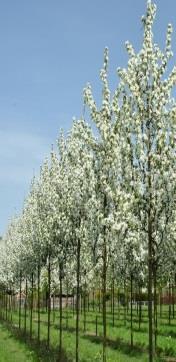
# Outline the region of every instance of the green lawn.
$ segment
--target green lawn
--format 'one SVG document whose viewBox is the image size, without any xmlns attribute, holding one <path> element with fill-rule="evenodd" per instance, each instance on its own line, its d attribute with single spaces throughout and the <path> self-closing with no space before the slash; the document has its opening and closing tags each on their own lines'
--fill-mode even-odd
<svg viewBox="0 0 176 362">
<path fill-rule="evenodd" d="M 134 333 L 134 346 L 131 350 L 130 343 L 130 313 L 127 315 L 126 326 L 124 322 L 124 314 L 123 307 L 121 307 L 120 315 L 116 309 L 115 318 L 115 326 L 112 325 L 112 315 L 109 309 L 107 316 L 107 362 L 148 362 L 147 350 L 148 338 L 148 324 L 146 307 L 142 313 L 142 323 L 139 331 L 138 315 L 135 310 L 133 323 Z M 57 361 L 58 355 L 59 333 L 59 312 L 57 311 L 54 318 L 53 313 L 51 316 L 51 349 L 48 353 L 44 346 L 46 345 L 47 333 L 47 314 L 44 312 L 41 313 L 41 354 L 39 348 L 37 348 L 37 354 L 30 355 L 30 351 L 22 344 L 13 339 L 10 333 L 3 330 L 5 337 L 8 341 L 4 347 L 2 347 L 3 343 L 1 341 L 1 348 L 4 354 L 7 352 L 10 356 L 14 349 L 20 350 L 23 357 L 19 357 L 14 361 Z M 80 323 L 80 362 L 85 362 L 102 361 L 102 322 L 101 313 L 90 311 L 86 313 L 86 330 L 84 333 L 83 313 L 81 314 Z M 176 319 L 172 320 L 169 326 L 166 307 L 163 311 L 163 318 L 158 320 L 158 335 L 157 339 L 158 351 L 158 355 L 154 361 L 176 361 Z M 75 314 L 70 310 L 69 312 L 68 327 L 67 324 L 66 312 L 63 316 L 63 361 L 75 361 Z M 37 340 L 37 312 L 33 313 L 33 339 Z M 13 324 L 18 326 L 18 313 L 13 313 Z M 96 337 L 96 329 L 95 325 L 96 315 L 98 316 L 98 332 Z M 24 323 L 24 316 L 22 316 L 21 323 L 23 329 Z M 29 331 L 29 315 L 27 321 L 27 328 Z M 4 361 L 11 361 L 8 356 Z M 20 337 L 24 337 L 23 331 Z M 36 352 L 36 344 L 35 346 L 35 354 Z"/>
<path fill-rule="evenodd" d="M 35 352 L 29 349 L 26 345 L 15 338 L 14 335 L 1 324 L 0 325 L 0 361 L 3 362 L 23 362 L 34 361 L 38 361 L 38 360 L 35 355 Z"/>
</svg>

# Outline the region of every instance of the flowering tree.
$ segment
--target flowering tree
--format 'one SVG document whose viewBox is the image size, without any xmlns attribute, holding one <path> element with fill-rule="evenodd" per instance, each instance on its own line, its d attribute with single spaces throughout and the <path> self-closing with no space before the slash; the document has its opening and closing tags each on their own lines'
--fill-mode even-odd
<svg viewBox="0 0 176 362">
<path fill-rule="evenodd" d="M 50 338 L 50 302 L 52 275 L 54 280 L 55 288 L 59 287 L 60 301 L 60 353 L 62 348 L 62 290 L 75 289 L 76 293 L 76 361 L 79 361 L 79 325 L 81 292 L 94 291 L 101 279 L 103 330 L 103 362 L 106 362 L 107 325 L 106 308 L 107 289 L 111 288 L 112 294 L 113 326 L 114 324 L 114 290 L 115 280 L 126 289 L 126 280 L 130 286 L 131 312 L 131 346 L 133 346 L 133 308 L 132 304 L 134 283 L 143 284 L 147 282 L 148 292 L 149 340 L 149 362 L 153 361 L 154 352 L 153 343 L 153 331 L 155 335 L 155 347 L 157 334 L 157 307 L 156 296 L 157 280 L 162 284 L 168 284 L 170 289 L 176 274 L 176 264 L 175 250 L 176 216 L 175 206 L 176 176 L 176 165 L 175 161 L 176 151 L 176 103 L 172 96 L 173 88 L 176 84 L 176 66 L 166 79 L 166 73 L 169 60 L 172 55 L 171 46 L 172 25 L 168 25 L 165 50 L 163 51 L 154 43 L 152 29 L 156 11 L 156 6 L 148 0 L 146 15 L 142 17 L 144 36 L 141 50 L 137 54 L 131 44 L 126 41 L 126 47 L 129 54 L 127 69 L 118 68 L 119 83 L 113 96 L 111 96 L 108 83 L 108 48 L 104 53 L 104 63 L 100 75 L 102 82 L 102 103 L 99 110 L 95 103 L 90 84 L 84 90 L 84 105 L 90 109 L 90 116 L 96 127 L 97 138 L 84 119 L 75 121 L 69 134 L 65 139 L 62 133 L 58 141 L 58 152 L 52 151 L 50 156 L 41 167 L 39 178 L 33 181 L 21 215 L 12 221 L 0 245 L 1 250 L 0 257 L 0 281 L 5 287 L 9 284 L 20 290 L 19 325 L 21 329 L 21 297 L 22 283 L 25 279 L 25 288 L 27 297 L 27 281 L 31 280 L 30 336 L 32 336 L 33 289 L 36 281 L 38 286 L 38 340 L 40 340 L 40 288 L 42 270 L 45 280 L 47 274 L 48 302 L 48 320 L 47 343 L 49 348 Z M 84 314 L 84 332 L 87 318 Z"/>
<path fill-rule="evenodd" d="M 146 16 L 142 17 L 142 21 L 144 25 L 144 38 L 142 48 L 140 52 L 136 54 L 131 44 L 127 41 L 126 46 L 130 57 L 127 69 L 118 69 L 118 73 L 120 78 L 120 83 L 122 106 L 119 106 L 119 119 L 124 130 L 123 141 L 125 145 L 126 153 L 125 157 L 129 159 L 127 166 L 126 173 L 130 175 L 131 185 L 131 190 L 135 195 L 138 206 L 138 215 L 143 225 L 143 229 L 145 233 L 148 250 L 148 287 L 149 309 L 149 341 L 150 361 L 153 361 L 153 340 L 152 336 L 153 332 L 152 321 L 152 280 L 154 276 L 154 262 L 158 246 L 164 241 L 167 222 L 173 209 L 173 195 L 175 184 L 175 109 L 175 101 L 171 101 L 171 91 L 176 82 L 176 68 L 174 67 L 170 75 L 167 79 L 163 79 L 168 62 L 172 54 L 171 49 L 171 36 L 172 28 L 170 23 L 168 27 L 165 51 L 163 53 L 153 41 L 152 27 L 156 10 L 156 6 L 150 1 L 148 1 Z"/>
</svg>

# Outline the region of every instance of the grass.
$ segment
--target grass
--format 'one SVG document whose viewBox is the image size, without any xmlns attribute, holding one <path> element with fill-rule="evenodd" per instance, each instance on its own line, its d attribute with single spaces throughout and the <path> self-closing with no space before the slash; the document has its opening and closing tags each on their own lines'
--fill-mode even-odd
<svg viewBox="0 0 176 362">
<path fill-rule="evenodd" d="M 12 332 L 11 332 L 1 324 L 0 325 L 0 361 L 3 362 L 18 362 L 37 361 L 37 357 L 32 349 L 27 348 L 29 347 L 19 340 L 17 340 Z"/>
<path fill-rule="evenodd" d="M 136 309 L 134 312 L 133 328 L 134 340 L 134 345 L 131 349 L 130 342 L 130 316 L 128 313 L 126 323 L 124 321 L 124 314 L 123 307 L 115 312 L 115 323 L 114 328 L 112 322 L 112 315 L 110 309 L 107 314 L 107 362 L 148 362 L 147 348 L 148 344 L 148 323 L 146 307 L 143 307 L 142 316 L 142 323 L 139 331 L 138 315 Z M 10 332 L 6 330 L 8 343 L 6 345 L 7 352 L 12 349 L 9 341 L 17 342 L 16 349 L 19 350 L 18 346 L 22 348 L 22 352 L 27 354 L 26 360 L 18 358 L 17 361 L 58 361 L 59 327 L 59 311 L 51 314 L 51 337 L 50 350 L 46 348 L 47 332 L 47 312 L 41 312 L 41 340 L 40 349 L 37 343 L 37 310 L 33 315 L 33 341 L 31 342 L 28 334 L 24 337 L 24 330 L 19 334 L 18 327 L 18 312 L 13 312 L 13 338 Z M 94 312 L 92 310 L 86 313 L 86 331 L 84 331 L 84 323 L 83 312 L 80 316 L 80 362 L 87 362 L 102 361 L 102 338 L 103 332 L 101 315 L 98 311 Z M 176 320 L 172 319 L 170 325 L 168 322 L 167 310 L 165 306 L 162 317 L 158 319 L 157 351 L 156 362 L 162 361 L 172 362 L 176 361 Z M 63 313 L 63 342 L 62 361 L 75 361 L 75 324 L 76 320 L 75 315 L 71 309 L 68 313 L 68 321 L 66 312 Z M 27 329 L 29 333 L 30 323 L 28 314 L 27 323 Z M 98 317 L 97 330 L 97 337 L 96 334 L 96 328 L 95 324 L 96 316 Z M 21 317 L 22 329 L 24 325 L 24 316 Z M 6 322 L 6 328 L 12 328 Z M 31 356 L 31 349 L 35 353 Z M 27 346 L 24 345 L 24 339 L 27 343 Z M 3 361 L 12 361 L 7 358 Z"/>
</svg>

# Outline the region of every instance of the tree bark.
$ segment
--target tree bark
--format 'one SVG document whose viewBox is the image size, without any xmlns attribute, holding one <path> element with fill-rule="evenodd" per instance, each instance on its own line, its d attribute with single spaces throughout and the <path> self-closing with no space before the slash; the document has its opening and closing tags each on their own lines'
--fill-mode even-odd
<svg viewBox="0 0 176 362">
<path fill-rule="evenodd" d="M 148 105 L 148 120 L 146 125 L 147 127 L 148 144 L 147 157 L 147 170 L 148 174 L 147 181 L 148 179 L 147 185 L 148 193 L 149 195 L 147 199 L 148 199 L 147 211 L 148 227 L 147 233 L 148 235 L 148 307 L 149 329 L 149 362 L 153 362 L 153 300 L 152 296 L 153 278 L 153 248 L 152 227 L 152 194 L 151 187 L 152 189 L 151 174 L 151 127 L 149 101 L 147 101 Z"/>
<path fill-rule="evenodd" d="M 131 281 L 130 286 L 130 293 L 131 309 L 131 349 L 133 346 L 133 276 L 131 273 L 131 278 L 130 283 Z"/>
<path fill-rule="evenodd" d="M 50 333 L 51 317 L 51 303 L 50 299 L 51 291 L 51 257 L 49 252 L 48 257 L 48 320 L 47 337 L 47 346 L 49 349 L 50 343 Z"/>
<path fill-rule="evenodd" d="M 115 297 L 114 293 L 115 295 L 114 290 L 114 276 L 113 274 L 112 289 L 112 315 L 113 319 L 112 317 L 113 326 L 114 328 L 115 322 Z"/>
<path fill-rule="evenodd" d="M 60 263 L 60 271 L 59 275 L 60 289 L 60 299 L 59 297 L 60 305 L 60 329 L 59 342 L 59 346 L 60 356 L 61 358 L 62 344 L 62 285 L 63 269 L 63 263 Z"/>
<path fill-rule="evenodd" d="M 174 320 L 175 316 L 175 306 L 174 291 L 174 286 L 172 283 L 172 317 Z"/>
<path fill-rule="evenodd" d="M 68 282 L 67 280 L 66 293 L 67 293 L 66 298 L 66 327 L 68 330 Z"/>
<path fill-rule="evenodd" d="M 24 318 L 24 327 L 25 337 L 26 335 L 26 327 L 27 313 L 27 301 L 28 287 L 27 279 L 26 277 L 25 288 L 25 303 Z"/>
<path fill-rule="evenodd" d="M 169 319 L 168 317 L 169 321 L 169 325 L 171 325 L 171 283 L 169 278 L 169 309 L 168 313 L 169 311 L 168 315 Z"/>
<path fill-rule="evenodd" d="M 156 267 L 154 270 L 154 328 L 155 344 L 155 349 L 156 351 L 157 343 L 157 290 L 156 281 L 157 277 L 156 272 Z"/>
<path fill-rule="evenodd" d="M 79 314 L 80 296 L 80 257 L 81 245 L 80 240 L 78 237 L 77 246 L 77 279 L 76 296 L 76 362 L 80 361 L 79 360 Z"/>
<path fill-rule="evenodd" d="M 106 235 L 106 227 L 104 224 L 103 231 L 103 262 L 102 281 L 102 300 L 103 304 L 102 308 L 103 316 L 103 362 L 106 362 L 106 332 L 107 334 L 106 325 L 106 287 L 107 269 L 107 254 Z M 107 204 L 106 195 L 104 195 L 104 215 L 106 218 L 106 210 Z"/>
<path fill-rule="evenodd" d="M 38 264 L 38 341 L 40 345 L 40 264 Z"/>
<path fill-rule="evenodd" d="M 152 269 L 152 233 L 151 228 L 150 213 L 149 211 L 148 220 L 148 224 L 149 222 L 148 229 L 148 309 L 149 327 L 149 362 L 153 362 L 153 315 L 152 308 L 153 310 L 152 291 L 152 280 L 153 276 Z"/>
<path fill-rule="evenodd" d="M 30 313 L 30 339 L 32 339 L 32 328 L 33 322 L 32 324 L 33 320 L 33 274 L 32 272 L 31 279 L 31 298 Z"/>
</svg>

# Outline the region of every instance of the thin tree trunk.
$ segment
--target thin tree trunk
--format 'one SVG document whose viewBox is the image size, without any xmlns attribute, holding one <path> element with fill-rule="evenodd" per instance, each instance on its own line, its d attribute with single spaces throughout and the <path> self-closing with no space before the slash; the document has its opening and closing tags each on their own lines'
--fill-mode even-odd
<svg viewBox="0 0 176 362">
<path fill-rule="evenodd" d="M 10 321 L 12 325 L 12 316 L 13 310 L 12 312 L 13 302 L 13 288 L 11 287 L 10 301 Z"/>
<path fill-rule="evenodd" d="M 96 316 L 96 322 L 95 320 L 96 328 L 96 337 L 98 334 L 98 316 Z"/>
<path fill-rule="evenodd" d="M 53 324 L 55 324 L 55 296 L 53 291 L 53 303 L 52 307 L 53 311 Z"/>
<path fill-rule="evenodd" d="M 103 243 L 103 262 L 102 281 L 102 300 L 103 304 L 102 308 L 103 316 L 103 362 L 106 362 L 106 332 L 107 334 L 106 325 L 106 287 L 107 269 L 107 254 L 106 235 L 106 226 L 104 226 L 103 235 L 104 238 Z M 106 216 L 106 210 L 107 204 L 106 195 L 104 195 L 104 216 Z"/>
<path fill-rule="evenodd" d="M 88 290 L 87 299 L 88 313 L 90 310 L 90 303 L 89 292 Z"/>
<path fill-rule="evenodd" d="M 6 322 L 8 318 L 8 294 L 6 289 L 6 295 L 5 293 L 6 297 L 5 299 L 6 307 L 5 305 L 6 317 Z"/>
<path fill-rule="evenodd" d="M 33 274 L 32 272 L 31 279 L 31 298 L 30 313 L 30 339 L 32 339 L 32 326 L 33 322 L 32 324 L 33 320 Z"/>
<path fill-rule="evenodd" d="M 80 296 L 80 311 L 82 315 L 83 307 L 83 300 L 82 291 L 81 289 Z"/>
<path fill-rule="evenodd" d="M 126 326 L 126 284 L 124 279 L 124 326 Z"/>
<path fill-rule="evenodd" d="M 77 274 L 76 278 L 77 280 L 76 295 L 76 362 L 80 361 L 79 360 L 79 316 L 80 298 L 80 255 L 81 247 L 80 240 L 78 237 L 77 248 Z"/>
<path fill-rule="evenodd" d="M 59 344 L 60 357 L 61 357 L 62 345 L 62 285 L 63 269 L 63 265 L 64 264 L 60 263 L 60 271 L 59 275 L 60 289 L 60 299 L 59 297 L 60 301 L 60 329 Z"/>
<path fill-rule="evenodd" d="M 153 275 L 152 270 L 152 234 L 150 218 L 150 214 L 149 212 L 149 217 L 148 224 L 149 222 L 148 229 L 148 309 L 149 327 L 149 362 L 153 362 L 153 315 L 152 308 L 153 310 L 152 291 L 152 279 Z"/>
<path fill-rule="evenodd" d="M 131 274 L 130 293 L 131 309 L 131 349 L 133 346 L 133 275 Z"/>
<path fill-rule="evenodd" d="M 118 289 L 118 297 L 117 295 L 118 301 L 118 318 L 120 321 L 120 296 L 119 287 Z"/>
<path fill-rule="evenodd" d="M 75 303 L 74 292 L 74 288 L 73 290 L 73 294 L 72 301 L 72 305 L 73 315 L 74 317 L 75 309 Z"/>
<path fill-rule="evenodd" d="M 86 285 L 85 287 L 84 294 L 83 303 L 84 317 L 84 334 L 86 330 Z"/>
<path fill-rule="evenodd" d="M 148 97 L 147 102 L 148 119 L 146 123 L 147 131 L 148 144 L 147 147 L 147 186 L 149 196 L 148 198 L 147 213 L 148 231 L 147 229 L 148 243 L 148 307 L 149 329 L 149 362 L 153 362 L 153 300 L 152 296 L 153 276 L 153 249 L 152 226 L 152 192 L 151 169 L 152 169 L 151 162 L 151 151 L 152 147 L 151 132 L 151 115 L 150 108 L 149 99 Z M 150 89 L 149 85 L 147 89 Z"/>
<path fill-rule="evenodd" d="M 48 311 L 48 287 L 45 294 L 45 310 L 47 314 Z"/>
<path fill-rule="evenodd" d="M 156 267 L 154 270 L 154 328 L 155 344 L 155 349 L 156 351 L 157 343 L 157 297 L 156 282 L 156 277 L 157 279 L 156 272 Z"/>
<path fill-rule="evenodd" d="M 141 329 L 142 315 L 142 304 L 141 300 L 137 303 L 139 303 L 139 331 Z"/>
<path fill-rule="evenodd" d="M 162 317 L 162 288 L 161 286 L 160 293 L 160 320 Z"/>
<path fill-rule="evenodd" d="M 93 308 L 93 312 L 94 312 L 95 306 L 95 292 L 93 288 L 93 306 L 92 304 Z"/>
<path fill-rule="evenodd" d="M 112 317 L 113 325 L 114 328 L 115 320 L 115 303 L 114 288 L 114 272 L 113 274 L 112 289 L 112 315 L 113 319 Z"/>
<path fill-rule="evenodd" d="M 38 341 L 40 345 L 40 264 L 38 264 Z"/>
<path fill-rule="evenodd" d="M 24 331 L 26 337 L 26 327 L 27 313 L 27 296 L 28 290 L 27 279 L 26 277 L 25 288 L 25 303 L 24 308 L 25 306 L 24 313 Z"/>
<path fill-rule="evenodd" d="M 51 291 L 51 261 L 50 252 L 48 255 L 48 320 L 47 337 L 47 346 L 49 349 L 50 343 L 50 333 L 51 317 L 51 303 L 50 299 Z"/>
<path fill-rule="evenodd" d="M 68 330 L 68 282 L 67 280 L 66 293 L 67 293 L 66 298 L 66 327 Z"/>
<path fill-rule="evenodd" d="M 99 314 L 101 311 L 101 288 L 99 288 L 99 298 L 98 302 L 100 303 L 98 303 L 99 307 Z"/>
<path fill-rule="evenodd" d="M 14 307 L 15 299 L 15 295 L 13 287 L 12 288 L 12 309 L 11 318 L 11 322 L 13 322 L 13 313 L 15 308 Z"/>
<path fill-rule="evenodd" d="M 172 317 L 174 320 L 175 316 L 175 306 L 174 293 L 174 286 L 172 283 Z"/>
<path fill-rule="evenodd" d="M 110 306 L 110 312 L 112 315 L 112 308 L 113 310 L 112 303 L 113 305 L 112 298 L 112 293 L 113 295 L 112 290 L 112 284 L 111 282 L 110 293 L 110 298 L 109 302 Z"/>
<path fill-rule="evenodd" d="M 6 315 L 5 311 L 6 307 L 6 291 L 4 286 L 3 293 L 3 319 L 5 320 Z"/>
<path fill-rule="evenodd" d="M 169 309 L 168 313 L 169 311 L 168 315 L 169 313 L 169 319 L 168 317 L 169 321 L 169 325 L 171 325 L 171 283 L 169 278 Z"/>
</svg>

